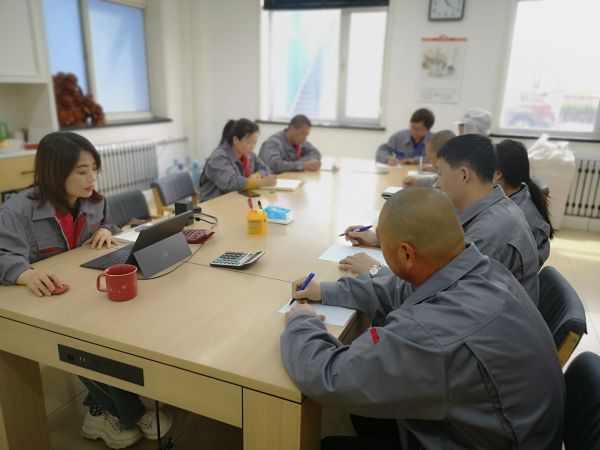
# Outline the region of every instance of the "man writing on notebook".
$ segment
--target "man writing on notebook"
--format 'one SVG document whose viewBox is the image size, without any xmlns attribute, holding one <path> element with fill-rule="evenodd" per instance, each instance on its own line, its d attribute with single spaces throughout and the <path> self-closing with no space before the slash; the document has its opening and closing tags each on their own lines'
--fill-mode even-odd
<svg viewBox="0 0 600 450">
<path fill-rule="evenodd" d="M 321 164 L 321 154 L 307 139 L 311 129 L 311 121 L 304 115 L 296 115 L 291 120 L 287 128 L 270 136 L 262 145 L 258 156 L 267 164 L 274 173 L 280 173 L 290 171 L 319 171 Z"/>
<path fill-rule="evenodd" d="M 530 448 L 561 449 L 565 395 L 564 381 L 552 337 L 544 320 L 523 289 L 505 267 L 480 253 L 475 245 L 467 244 L 452 204 L 442 192 L 428 188 L 415 188 L 397 193 L 389 199 L 381 212 L 377 231 L 385 260 L 394 273 L 372 279 L 367 273 L 320 284 L 314 279 L 302 290 L 297 290 L 304 278 L 293 282 L 293 297 L 357 309 L 379 324 L 361 335 L 349 345 L 344 345 L 328 332 L 309 304 L 298 304 L 286 316 L 287 326 L 281 338 L 281 350 L 284 367 L 303 393 L 322 404 L 369 417 L 352 416 L 358 437 L 331 437 L 323 440 L 321 450 L 352 449 L 491 448 L 498 449 Z"/>
</svg>

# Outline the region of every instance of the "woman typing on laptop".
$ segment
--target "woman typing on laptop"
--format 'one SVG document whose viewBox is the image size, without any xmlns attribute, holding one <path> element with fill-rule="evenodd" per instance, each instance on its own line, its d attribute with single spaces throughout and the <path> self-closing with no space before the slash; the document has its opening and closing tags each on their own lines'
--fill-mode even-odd
<svg viewBox="0 0 600 450">
<path fill-rule="evenodd" d="M 112 233 L 118 229 L 109 222 L 106 201 L 95 189 L 96 178 L 101 165 L 100 155 L 92 144 L 85 138 L 74 133 L 56 132 L 47 135 L 40 142 L 36 154 L 33 186 L 11 197 L 0 209 L 0 284 L 25 285 L 35 294 L 41 297 L 64 292 L 66 288 L 60 277 L 48 270 L 38 270 L 30 265 L 36 262 L 83 245 L 98 249 L 116 244 Z M 155 411 L 146 409 L 137 395 L 82 378 L 90 393 L 84 402 L 89 408 L 82 429 L 82 435 L 92 439 L 102 438 L 110 448 L 123 448 L 132 445 L 144 436 L 156 439 Z M 168 431 L 172 420 L 161 412 L 161 431 Z"/>
</svg>

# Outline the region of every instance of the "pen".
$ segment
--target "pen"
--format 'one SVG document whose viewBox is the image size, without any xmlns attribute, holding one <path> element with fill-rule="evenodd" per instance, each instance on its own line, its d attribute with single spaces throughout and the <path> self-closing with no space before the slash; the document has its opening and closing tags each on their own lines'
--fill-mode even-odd
<svg viewBox="0 0 600 450">
<path fill-rule="evenodd" d="M 262 201 L 258 200 L 258 206 L 261 211 L 263 209 L 262 206 L 261 202 Z"/>
<path fill-rule="evenodd" d="M 422 158 L 422 156 L 419 156 L 419 173 L 423 172 L 422 171 L 423 156 Z"/>
<path fill-rule="evenodd" d="M 357 229 L 352 230 L 350 231 L 357 232 L 363 232 L 368 230 L 373 227 L 371 226 L 373 225 L 367 225 L 369 226 L 364 226 Z M 341 233 L 343 234 L 339 234 L 339 236 L 343 236 L 347 234 L 345 233 Z"/>
<path fill-rule="evenodd" d="M 301 290 L 299 291 L 306 289 L 306 288 L 312 279 L 315 275 L 315 274 L 311 272 L 307 277 L 304 282 L 298 290 Z M 295 300 L 293 297 L 289 303 L 290 306 Z"/>
<path fill-rule="evenodd" d="M 250 210 L 254 210 L 252 200 L 253 199 L 249 198 L 247 199 Z"/>
</svg>

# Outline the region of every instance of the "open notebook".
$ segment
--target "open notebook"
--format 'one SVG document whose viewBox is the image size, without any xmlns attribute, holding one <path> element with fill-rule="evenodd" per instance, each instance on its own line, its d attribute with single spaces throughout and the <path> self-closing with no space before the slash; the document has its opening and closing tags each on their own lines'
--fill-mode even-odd
<svg viewBox="0 0 600 450">
<path fill-rule="evenodd" d="M 288 191 L 294 191 L 302 184 L 302 180 L 294 179 L 290 179 L 278 178 L 276 186 L 264 186 L 257 189 L 267 190 Z"/>
</svg>

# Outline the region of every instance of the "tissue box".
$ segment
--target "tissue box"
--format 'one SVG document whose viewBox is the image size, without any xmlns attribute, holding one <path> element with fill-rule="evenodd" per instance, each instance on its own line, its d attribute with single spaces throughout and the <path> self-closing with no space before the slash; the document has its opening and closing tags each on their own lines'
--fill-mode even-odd
<svg viewBox="0 0 600 450">
<path fill-rule="evenodd" d="M 268 206 L 263 209 L 267 215 L 267 222 L 277 223 L 282 224 L 290 224 L 293 220 L 293 214 L 291 210 L 287 208 L 276 206 Z"/>
</svg>

